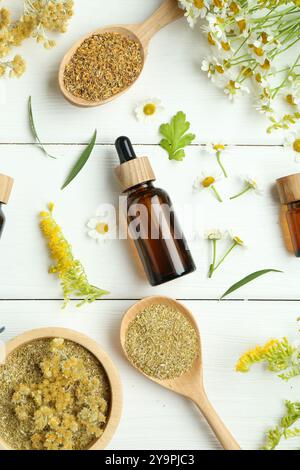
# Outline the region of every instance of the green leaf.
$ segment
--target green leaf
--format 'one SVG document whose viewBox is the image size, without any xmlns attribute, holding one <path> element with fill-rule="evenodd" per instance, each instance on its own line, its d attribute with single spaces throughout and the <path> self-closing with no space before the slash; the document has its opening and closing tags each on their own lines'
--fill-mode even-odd
<svg viewBox="0 0 300 470">
<path fill-rule="evenodd" d="M 0 334 L 4 332 L 5 331 L 5 327 L 0 327 Z"/>
<path fill-rule="evenodd" d="M 251 274 L 247 276 L 232 286 L 224 293 L 220 299 L 221 300 L 233 292 L 237 290 L 245 285 L 250 282 L 261 276 L 266 274 L 272 272 L 282 273 L 282 271 L 273 269 L 267 269 L 259 271 L 258 271 Z"/>
<path fill-rule="evenodd" d="M 61 190 L 65 189 L 74 179 L 82 169 L 85 165 L 89 158 L 94 148 L 97 136 L 97 131 L 96 129 L 91 140 L 87 147 L 85 149 L 80 156 L 76 163 L 73 167 L 69 175 L 61 188 Z"/>
<path fill-rule="evenodd" d="M 170 160 L 182 161 L 185 157 L 185 153 L 184 148 L 192 143 L 196 136 L 190 133 L 186 134 L 190 127 L 190 123 L 186 119 L 186 115 L 181 111 L 180 111 L 172 118 L 170 123 L 162 124 L 160 127 L 160 133 L 164 138 L 161 140 L 160 145 L 163 149 L 167 151 Z"/>
<path fill-rule="evenodd" d="M 30 95 L 28 102 L 28 106 L 29 120 L 30 126 L 33 136 L 35 140 L 38 144 L 39 148 L 43 151 L 45 155 L 53 159 L 56 159 L 56 157 L 48 153 L 40 139 L 37 133 L 33 116 L 32 105 L 32 98 Z"/>
</svg>

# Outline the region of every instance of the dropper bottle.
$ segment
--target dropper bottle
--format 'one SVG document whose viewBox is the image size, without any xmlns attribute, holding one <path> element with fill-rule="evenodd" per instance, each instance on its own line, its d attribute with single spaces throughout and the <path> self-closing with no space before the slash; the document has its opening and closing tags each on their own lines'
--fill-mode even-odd
<svg viewBox="0 0 300 470">
<path fill-rule="evenodd" d="M 127 197 L 127 218 L 129 235 L 134 241 L 135 247 L 141 260 L 150 284 L 154 286 L 176 279 L 193 272 L 196 268 L 186 241 L 176 217 L 171 200 L 165 191 L 154 186 L 155 176 L 148 158 L 144 157 L 137 158 L 131 143 L 128 137 L 119 137 L 115 144 L 121 165 L 116 168 L 115 172 L 124 193 Z"/>
<path fill-rule="evenodd" d="M 7 204 L 8 203 L 13 184 L 13 180 L 11 177 L 1 174 L 0 175 L 0 239 L 2 234 L 2 233 L 5 223 L 5 216 L 2 209 L 3 204 Z"/>
</svg>

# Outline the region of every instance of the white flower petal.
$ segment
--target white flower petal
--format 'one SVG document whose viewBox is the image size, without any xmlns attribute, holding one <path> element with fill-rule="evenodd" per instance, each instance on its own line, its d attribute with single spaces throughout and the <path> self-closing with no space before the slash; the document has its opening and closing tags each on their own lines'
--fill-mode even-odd
<svg viewBox="0 0 300 470">
<path fill-rule="evenodd" d="M 86 223 L 88 224 L 86 224 L 88 228 L 95 229 L 97 225 L 98 221 L 96 218 L 92 218 Z"/>
</svg>

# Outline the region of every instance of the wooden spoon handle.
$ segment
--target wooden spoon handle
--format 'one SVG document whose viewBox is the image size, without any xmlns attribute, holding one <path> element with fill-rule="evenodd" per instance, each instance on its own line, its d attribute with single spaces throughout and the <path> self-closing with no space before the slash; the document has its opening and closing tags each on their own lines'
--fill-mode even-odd
<svg viewBox="0 0 300 470">
<path fill-rule="evenodd" d="M 143 23 L 139 24 L 135 29 L 137 35 L 144 46 L 148 43 L 155 33 L 167 25 L 183 16 L 184 12 L 178 5 L 178 0 L 165 0 L 162 4 L 154 13 L 154 14 Z"/>
<path fill-rule="evenodd" d="M 239 445 L 224 424 L 220 418 L 204 393 L 199 399 L 193 399 L 193 400 L 204 416 L 222 446 L 225 450 L 241 450 Z"/>
</svg>

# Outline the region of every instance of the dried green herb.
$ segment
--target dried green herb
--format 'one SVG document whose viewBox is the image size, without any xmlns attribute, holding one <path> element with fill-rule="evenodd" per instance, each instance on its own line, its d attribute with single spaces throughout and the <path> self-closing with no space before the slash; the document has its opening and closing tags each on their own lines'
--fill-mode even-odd
<svg viewBox="0 0 300 470">
<path fill-rule="evenodd" d="M 28 102 L 28 106 L 29 120 L 31 130 L 36 142 L 37 143 L 39 148 L 43 151 L 45 155 L 53 159 L 56 159 L 56 157 L 48 153 L 40 139 L 37 133 L 37 132 L 33 116 L 32 105 L 32 99 L 30 95 Z"/>
<path fill-rule="evenodd" d="M 273 269 L 266 269 L 264 270 L 258 271 L 251 274 L 247 276 L 232 286 L 221 296 L 220 300 L 221 300 L 233 292 L 237 290 L 245 285 L 250 282 L 261 276 L 271 272 L 282 273 L 282 271 Z"/>
<path fill-rule="evenodd" d="M 69 175 L 61 188 L 62 190 L 68 186 L 75 178 L 85 165 L 87 162 L 94 148 L 97 136 L 97 130 L 95 130 L 91 140 L 88 145 L 82 153 L 77 161 L 73 167 Z"/>
<path fill-rule="evenodd" d="M 164 304 L 152 304 L 139 313 L 136 317 L 129 325 L 126 335 L 125 346 L 126 352 L 131 362 L 146 375 L 162 380 L 178 377 L 185 373 L 191 369 L 199 352 L 197 334 L 194 327 L 186 317 L 179 311 Z"/>
<path fill-rule="evenodd" d="M 172 118 L 170 123 L 162 124 L 160 127 L 160 133 L 164 138 L 161 140 L 160 145 L 163 148 L 168 152 L 170 160 L 174 160 L 181 161 L 185 158 L 185 153 L 184 148 L 192 143 L 196 136 L 190 133 L 188 135 L 187 132 L 190 128 L 190 123 L 186 119 L 186 115 L 181 111 L 180 111 Z"/>
</svg>

